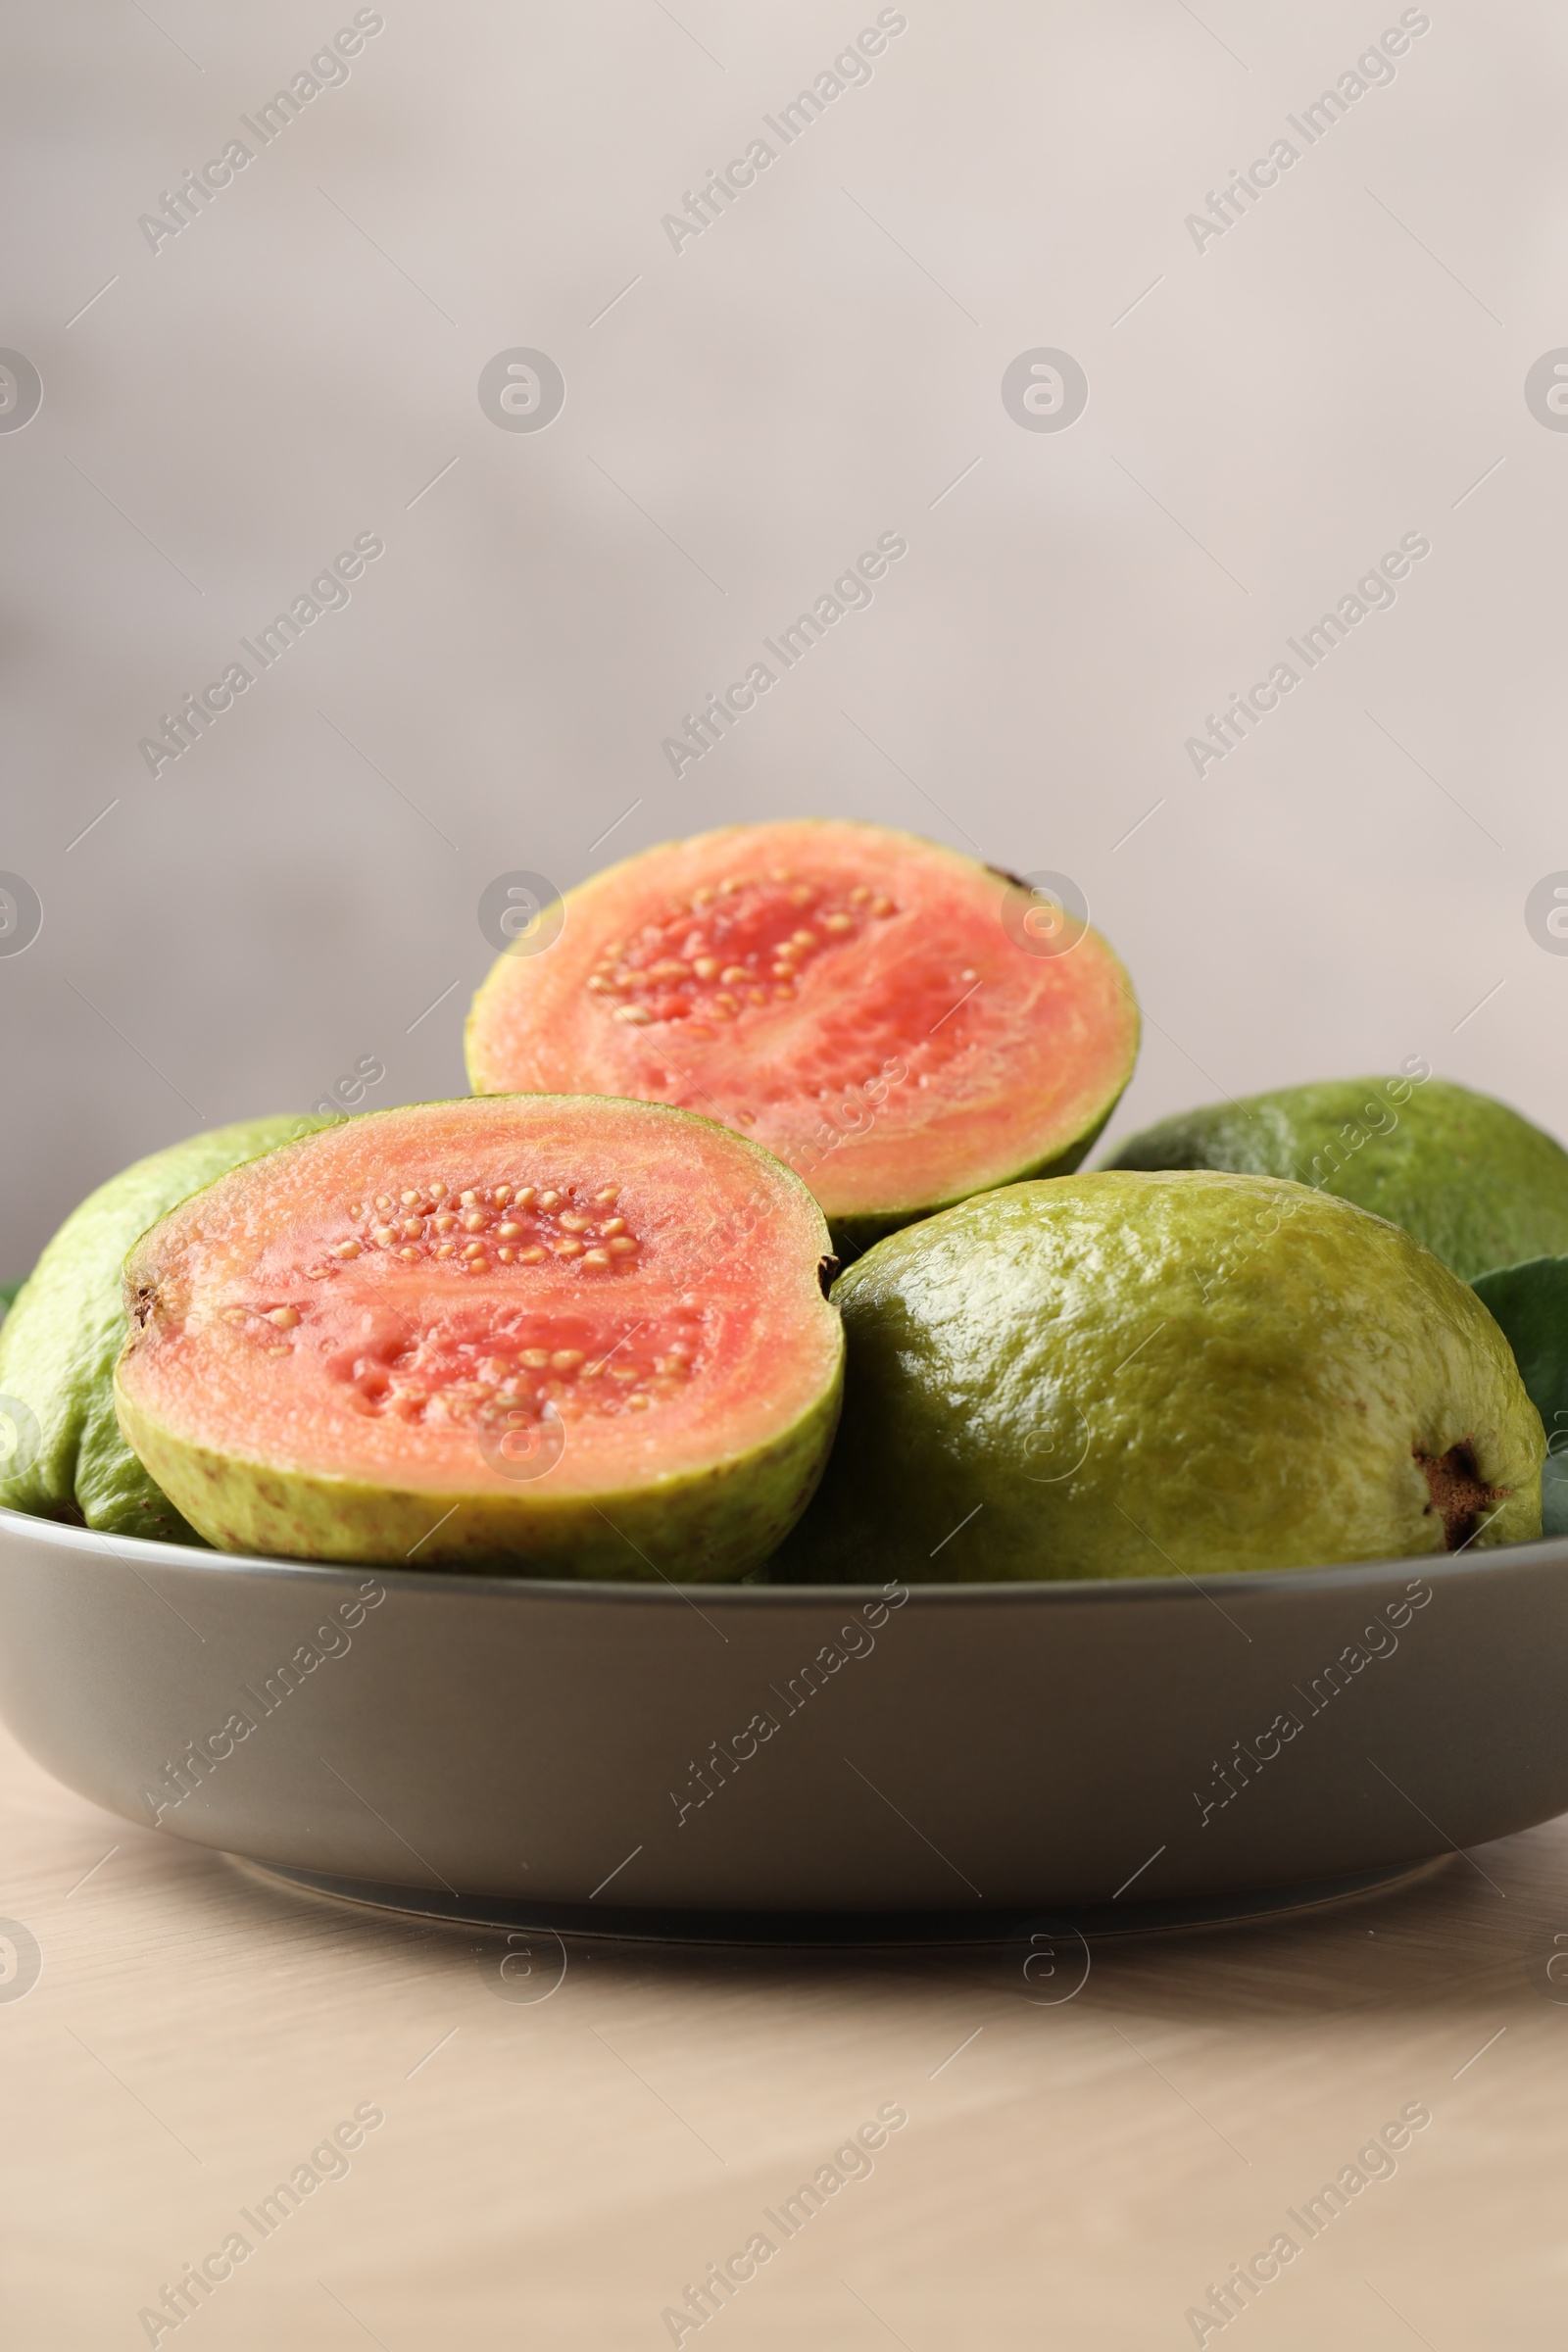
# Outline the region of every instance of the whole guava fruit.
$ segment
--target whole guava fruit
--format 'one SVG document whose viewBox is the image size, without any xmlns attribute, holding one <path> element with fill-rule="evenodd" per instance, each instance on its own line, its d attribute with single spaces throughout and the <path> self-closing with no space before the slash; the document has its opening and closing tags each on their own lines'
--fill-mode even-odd
<svg viewBox="0 0 1568 2352">
<path fill-rule="evenodd" d="M 1295 1179 L 1344 1199 L 1392 1221 L 1419 1239 L 1463 1280 L 1537 1256 L 1568 1253 L 1568 1151 L 1501 1102 L 1428 1074 L 1313 1083 L 1202 1107 L 1159 1123 L 1123 1142 L 1103 1164 L 1116 1169 L 1208 1169 Z"/>
<path fill-rule="evenodd" d="M 292 1138 L 337 1122 L 329 1116 L 276 1114 L 203 1132 L 139 1160 L 100 1186 L 70 1214 L 46 1247 L 0 1325 L 0 1505 L 111 1533 L 191 1544 L 202 1542 L 145 1470 L 118 1428 L 113 1393 L 113 1371 L 127 1332 L 120 1279 L 125 1253 L 145 1230 L 181 1200 L 227 1170 Z"/>
<path fill-rule="evenodd" d="M 980 1196 L 879 1242 L 834 1285 L 849 1347 L 844 1421 L 823 1487 L 769 1573 L 805 1581 L 1081 1579 L 1263 1570 L 1432 1553 L 1539 1536 L 1544 1434 L 1502 1333 L 1476 1295 L 1406 1232 L 1341 1200 L 1293 1182 L 1200 1172 L 1113 1172 L 1023 1183 Z"/>
</svg>

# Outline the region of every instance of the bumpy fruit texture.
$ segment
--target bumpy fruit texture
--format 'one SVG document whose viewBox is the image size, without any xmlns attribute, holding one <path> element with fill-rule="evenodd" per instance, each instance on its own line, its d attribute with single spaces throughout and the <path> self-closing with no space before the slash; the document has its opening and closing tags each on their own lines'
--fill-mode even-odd
<svg viewBox="0 0 1568 2352">
<path fill-rule="evenodd" d="M 617 1579 L 735 1577 L 766 1557 L 814 1490 L 836 1425 L 842 1379 L 843 1330 L 823 1292 L 828 1230 L 806 1186 L 757 1146 L 694 1115 L 632 1102 L 528 1096 L 483 1098 L 378 1112 L 277 1152 L 206 1189 L 144 1236 L 125 1265 L 130 1333 L 116 1379 L 125 1436 L 192 1524 L 215 1546 L 300 1557 Z"/>
<path fill-rule="evenodd" d="M 14 1472 L 0 1478 L 0 1505 L 111 1533 L 188 1543 L 200 1541 L 126 1445 L 115 1417 L 112 1371 L 127 1333 L 120 1278 L 126 1251 L 145 1229 L 186 1196 L 236 1165 L 324 1123 L 318 1118 L 279 1114 L 220 1128 L 184 1140 L 131 1165 L 95 1191 L 72 1213 L 51 1240 L 0 1327 L 0 1393 L 25 1405 L 37 1432 L 24 1430 Z"/>
<path fill-rule="evenodd" d="M 1121 1169 L 1213 1169 L 1296 1179 L 1334 1194 L 1394 1222 L 1420 1240 L 1463 1280 L 1536 1256 L 1568 1253 L 1568 1152 L 1507 1105 L 1449 1081 L 1405 1075 L 1309 1084 L 1198 1109 L 1150 1128 L 1120 1145 L 1105 1164 Z"/>
<path fill-rule="evenodd" d="M 542 953 L 504 953 L 475 998 L 467 1029 L 468 1075 L 475 1090 L 587 1091 L 681 1105 L 717 1119 L 766 1146 L 807 1179 L 842 1242 L 855 1249 L 942 1205 L 1017 1176 L 1065 1172 L 1079 1165 L 1126 1085 L 1136 1059 L 1139 1016 L 1127 974 L 1103 940 L 996 870 L 913 836 L 846 821 L 803 820 L 726 830 L 649 850 L 568 893 L 561 934 Z"/>
<path fill-rule="evenodd" d="M 844 1425 L 829 1476 L 772 1573 L 819 1581 L 1054 1579 L 1203 1575 L 1418 1555 L 1537 1536 L 1544 1435 L 1502 1334 L 1476 1295 L 1404 1232 L 1341 1200 L 1293 1183 L 1211 1173 L 1105 1173 L 995 1191 L 881 1242 L 834 1286 L 850 1348 Z"/>
</svg>

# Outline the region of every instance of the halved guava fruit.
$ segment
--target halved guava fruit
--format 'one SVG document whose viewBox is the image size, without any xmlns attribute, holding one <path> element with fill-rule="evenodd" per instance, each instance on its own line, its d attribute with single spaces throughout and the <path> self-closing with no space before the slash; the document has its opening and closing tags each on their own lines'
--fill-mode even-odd
<svg viewBox="0 0 1568 2352">
<path fill-rule="evenodd" d="M 475 998 L 467 1028 L 468 1070 L 474 1090 L 584 1090 L 691 1107 L 764 1144 L 808 1180 L 840 1242 L 854 1249 L 984 1188 L 1077 1167 L 1130 1079 L 1138 1044 L 1138 1007 L 1116 956 L 1086 924 L 1032 898 L 1029 885 L 915 836 L 850 821 L 797 820 L 723 830 L 650 850 L 584 882 L 564 900 L 564 921 L 524 935 L 501 956 Z"/>
<path fill-rule="evenodd" d="M 823 1295 L 828 1230 L 806 1186 L 762 1150 L 700 1117 L 636 1102 L 538 1096 L 471 1099 L 375 1112 L 283 1148 L 207 1187 L 143 1236 L 124 1267 L 129 1331 L 115 1393 L 124 1436 L 191 1524 L 215 1546 L 295 1556 L 584 1577 L 736 1577 L 765 1557 L 806 1505 L 825 1460 L 838 1415 L 844 1345 L 838 1315 Z"/>
<path fill-rule="evenodd" d="M 127 1333 L 120 1279 L 125 1252 L 145 1229 L 184 1198 L 237 1164 L 330 1122 L 319 1116 L 275 1114 L 206 1131 L 144 1157 L 102 1184 L 67 1217 L 11 1301 L 0 1334 L 0 1505 L 111 1533 L 192 1544 L 199 1540 L 127 1445 L 116 1420 L 112 1373 Z"/>
</svg>

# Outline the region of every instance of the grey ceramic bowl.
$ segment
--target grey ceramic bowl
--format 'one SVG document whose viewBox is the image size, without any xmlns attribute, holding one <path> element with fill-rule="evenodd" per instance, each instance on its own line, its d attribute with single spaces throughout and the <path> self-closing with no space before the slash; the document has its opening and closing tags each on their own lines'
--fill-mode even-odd
<svg viewBox="0 0 1568 2352">
<path fill-rule="evenodd" d="M 57 1778 L 116 1813 L 333 1892 L 464 1919 L 606 1933 L 853 1940 L 1005 1936 L 1043 1916 L 1099 1931 L 1226 1916 L 1354 1890 L 1568 1809 L 1568 1540 L 1416 1561 L 1218 1578 L 881 1589 L 580 1585 L 293 1564 L 117 1539 L 0 1512 L 0 1710 L 28 1749 Z"/>
</svg>

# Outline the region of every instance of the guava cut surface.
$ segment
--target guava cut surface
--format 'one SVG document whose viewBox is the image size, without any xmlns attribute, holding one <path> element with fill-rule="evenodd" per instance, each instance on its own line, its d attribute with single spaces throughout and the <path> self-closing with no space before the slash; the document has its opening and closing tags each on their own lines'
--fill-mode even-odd
<svg viewBox="0 0 1568 2352">
<path fill-rule="evenodd" d="M 771 1575 L 827 1581 L 1066 1579 L 1217 1574 L 1427 1554 L 1539 1535 L 1543 1430 L 1501 1332 L 1477 1296 L 1407 1233 L 1346 1202 L 1293 1183 L 1231 1174 L 1103 1172 L 997 1190 L 880 1242 L 835 1284 L 849 1347 L 845 1415 L 829 1475 Z"/>
<path fill-rule="evenodd" d="M 214 1546 L 280 1555 L 546 1576 L 696 1581 L 738 1576 L 766 1557 L 808 1502 L 832 1441 L 842 1386 L 843 1329 L 822 1292 L 832 1264 L 822 1213 L 802 1182 L 758 1146 L 692 1114 L 624 1100 L 525 1096 L 477 1098 L 375 1112 L 286 1147 L 217 1181 L 144 1235 L 124 1268 L 130 1333 L 116 1375 L 118 1409 L 126 1438 L 190 1522 Z"/>
<path fill-rule="evenodd" d="M 1145 1130 L 1119 1146 L 1105 1164 L 1124 1169 L 1205 1168 L 1295 1179 L 1346 1199 L 1415 1235 L 1462 1279 L 1536 1256 L 1568 1253 L 1568 1152 L 1508 1105 L 1450 1081 L 1402 1076 L 1314 1083 L 1197 1109 Z"/>
<path fill-rule="evenodd" d="M 468 1072 L 473 1089 L 591 1092 L 665 1102 L 712 1117 L 764 1145 L 808 1182 L 846 1252 L 958 1199 L 1015 1178 L 1075 1169 L 1103 1125 L 1133 1071 L 1140 1024 L 1131 985 L 1117 957 L 1093 929 L 1000 871 L 916 837 L 856 822 L 795 820 L 728 829 L 648 850 L 571 890 L 548 923 L 502 955 L 476 996 L 467 1024 Z"/>
<path fill-rule="evenodd" d="M 81 1201 L 53 1236 L 0 1326 L 0 1395 L 23 1403 L 31 1419 L 12 1444 L 16 1469 L 0 1478 L 0 1505 L 111 1533 L 188 1543 L 200 1541 L 128 1447 L 115 1419 L 113 1370 L 127 1332 L 120 1280 L 126 1250 L 147 1227 L 189 1194 L 235 1165 L 323 1123 L 319 1118 L 278 1114 L 218 1128 L 174 1144 L 127 1167 Z"/>
</svg>

